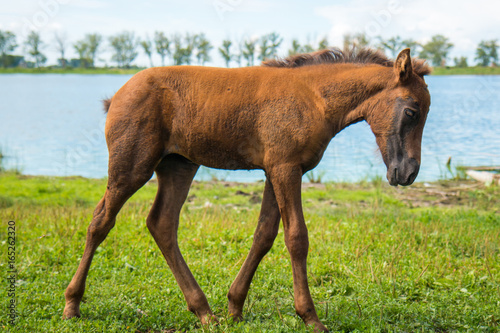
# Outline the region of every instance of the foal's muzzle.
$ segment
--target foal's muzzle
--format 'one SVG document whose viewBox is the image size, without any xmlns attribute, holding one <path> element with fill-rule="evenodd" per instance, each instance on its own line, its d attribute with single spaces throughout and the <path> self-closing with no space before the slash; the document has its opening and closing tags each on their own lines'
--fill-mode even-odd
<svg viewBox="0 0 500 333">
<path fill-rule="evenodd" d="M 391 186 L 395 186 L 399 185 L 406 186 L 411 185 L 415 180 L 418 174 L 419 170 L 419 163 L 413 158 L 408 158 L 401 161 L 396 161 L 390 164 L 388 168 L 387 174 L 387 178 Z"/>
</svg>

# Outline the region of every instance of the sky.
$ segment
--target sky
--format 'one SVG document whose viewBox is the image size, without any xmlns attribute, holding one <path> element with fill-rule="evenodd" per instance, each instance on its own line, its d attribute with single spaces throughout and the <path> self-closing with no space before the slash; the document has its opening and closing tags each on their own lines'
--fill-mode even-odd
<svg viewBox="0 0 500 333">
<path fill-rule="evenodd" d="M 133 31 L 139 37 L 152 37 L 155 31 L 162 31 L 169 35 L 176 33 L 204 33 L 215 47 L 211 53 L 213 60 L 207 65 L 222 66 L 224 62 L 216 50 L 224 39 L 239 41 L 245 38 L 255 38 L 271 32 L 278 32 L 284 39 L 279 55 L 285 57 L 293 37 L 304 43 L 309 42 L 315 43 L 327 36 L 330 46 L 342 46 L 343 34 L 364 32 L 373 39 L 378 36 L 388 38 L 398 35 L 405 39 L 410 38 L 424 43 L 436 34 L 444 34 L 453 44 L 449 64 L 454 57 L 467 56 L 470 64 L 474 63 L 475 48 L 481 40 L 500 39 L 500 1 L 484 0 L 467 1 L 463 0 L 350 0 L 329 1 L 319 0 L 300 1 L 292 0 L 195 0 L 189 1 L 149 0 L 20 0 L 16 1 L 5 1 L 0 8 L 0 30 L 10 30 L 18 36 L 17 41 L 20 45 L 31 30 L 39 31 L 46 45 L 43 51 L 48 58 L 47 64 L 54 64 L 58 58 L 54 45 L 54 33 L 66 34 L 69 43 L 73 44 L 87 33 L 101 33 L 106 39 L 98 65 L 110 64 L 111 53 L 107 38 L 124 30 Z M 145 67 L 149 62 L 141 51 L 134 64 Z M 77 57 L 71 45 L 66 53 L 68 58 Z M 159 56 L 155 55 L 153 59 L 156 65 L 160 64 Z M 19 47 L 14 53 L 23 53 Z"/>
</svg>

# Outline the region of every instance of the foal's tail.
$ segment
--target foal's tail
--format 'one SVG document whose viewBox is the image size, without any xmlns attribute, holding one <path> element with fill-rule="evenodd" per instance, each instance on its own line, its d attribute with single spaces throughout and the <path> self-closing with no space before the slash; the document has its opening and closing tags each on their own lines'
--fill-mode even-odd
<svg viewBox="0 0 500 333">
<path fill-rule="evenodd" d="M 107 98 L 109 99 L 105 99 L 101 102 L 103 102 L 104 110 L 105 114 L 106 113 L 109 111 L 110 105 L 111 107 L 112 98 Z"/>
</svg>

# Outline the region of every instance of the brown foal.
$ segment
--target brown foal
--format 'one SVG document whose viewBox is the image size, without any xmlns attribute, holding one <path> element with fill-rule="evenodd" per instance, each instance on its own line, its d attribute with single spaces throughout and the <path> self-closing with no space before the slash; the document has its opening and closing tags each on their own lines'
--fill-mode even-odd
<svg viewBox="0 0 500 333">
<path fill-rule="evenodd" d="M 309 241 L 301 203 L 301 181 L 303 174 L 317 165 L 331 139 L 346 126 L 364 120 L 369 123 L 387 167 L 387 178 L 391 185 L 410 185 L 415 179 L 419 170 L 422 133 L 430 104 L 430 96 L 423 78 L 430 70 L 422 60 L 410 59 L 410 49 L 403 50 L 393 62 L 379 52 L 367 49 L 345 52 L 333 49 L 265 62 L 262 66 L 232 69 L 184 66 L 146 69 L 133 77 L 105 104 L 108 113 L 105 132 L 109 153 L 109 175 L 107 188 L 93 215 L 87 234 L 85 249 L 77 270 L 65 293 L 66 302 L 64 318 L 80 316 L 80 306 L 90 265 L 96 249 L 114 226 L 116 215 L 126 201 L 157 172 L 158 191 L 147 221 L 147 226 L 164 256 L 184 295 L 189 309 L 204 323 L 215 319 L 206 298 L 189 269 L 179 249 L 177 237 L 179 215 L 193 179 L 200 165 L 222 169 L 263 169 L 267 173 L 261 211 L 250 252 L 229 290 L 229 312 L 236 319 L 241 319 L 243 306 L 254 274 L 261 260 L 272 247 L 282 218 L 286 245 L 291 258 L 295 307 L 297 314 L 317 331 L 328 331 L 319 319 L 309 290 L 306 265 Z"/>
</svg>

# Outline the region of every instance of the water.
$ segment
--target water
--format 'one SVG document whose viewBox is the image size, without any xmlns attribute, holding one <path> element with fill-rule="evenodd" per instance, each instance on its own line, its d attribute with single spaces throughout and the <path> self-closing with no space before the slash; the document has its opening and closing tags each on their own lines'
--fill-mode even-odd
<svg viewBox="0 0 500 333">
<path fill-rule="evenodd" d="M 65 176 L 74 175 L 97 178 L 107 176 L 107 150 L 103 132 L 105 116 L 102 110 L 101 100 L 113 95 L 131 76 L 127 75 L 42 75 L 15 74 L 0 76 L 0 148 L 5 156 L 4 167 L 19 168 L 24 174 Z M 445 165 L 448 158 L 452 157 L 453 165 L 500 165 L 500 76 L 431 76 L 426 78 L 433 99 L 422 143 L 422 167 L 417 181 L 432 181 L 448 176 Z M 313 172 L 315 177 L 321 176 L 323 180 L 338 181 L 357 181 L 385 175 L 386 170 L 376 146 L 374 136 L 365 122 L 349 127 L 335 137 L 330 144 L 322 161 Z M 228 171 L 203 168 L 197 174 L 197 180 L 216 178 L 232 181 L 253 181 L 265 178 L 263 171 Z"/>
</svg>

